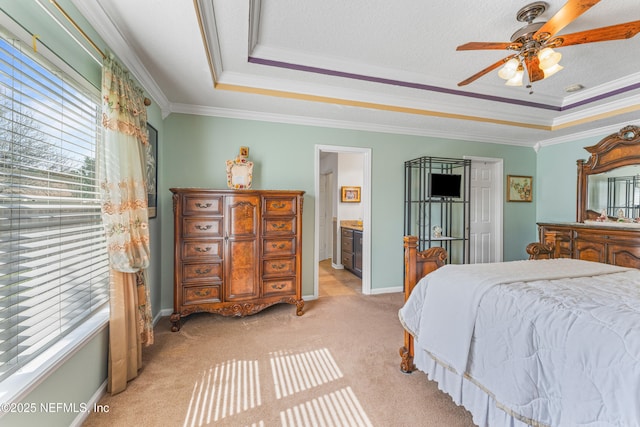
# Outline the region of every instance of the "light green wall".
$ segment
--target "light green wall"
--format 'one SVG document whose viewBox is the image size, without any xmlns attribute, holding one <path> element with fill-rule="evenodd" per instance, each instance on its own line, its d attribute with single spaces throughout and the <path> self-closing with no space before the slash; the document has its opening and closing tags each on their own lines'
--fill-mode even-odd
<svg viewBox="0 0 640 427">
<path fill-rule="evenodd" d="M 107 376 L 106 358 L 108 350 L 108 334 L 106 326 L 97 336 L 90 340 L 76 353 L 45 379 L 30 393 L 20 402 L 35 411 L 26 411 L 19 413 L 8 413 L 0 419 L 0 425 L 5 426 L 18 427 L 45 426 L 50 427 L 71 425 L 74 419 L 82 417 L 84 408 L 94 406 L 88 401 L 97 391 Z M 55 406 L 63 403 L 67 406 Z"/>
<path fill-rule="evenodd" d="M 539 150 L 536 171 L 536 180 L 534 190 L 539 194 L 544 195 L 544 201 L 538 204 L 538 209 L 536 217 L 538 222 L 576 222 L 577 186 L 577 159 L 587 160 L 590 154 L 583 148 L 597 143 L 607 135 L 603 134 L 599 136 L 560 144 L 545 146 Z"/>
<path fill-rule="evenodd" d="M 535 176 L 536 154 L 532 148 L 360 131 L 178 114 L 172 114 L 165 120 L 164 129 L 166 133 L 160 155 L 161 161 L 160 204 L 163 218 L 162 227 L 162 309 L 171 309 L 173 302 L 173 223 L 166 220 L 173 217 L 170 187 L 187 187 L 226 188 L 225 160 L 235 157 L 240 146 L 249 146 L 250 158 L 254 163 L 254 189 L 297 189 L 305 191 L 303 223 L 303 295 L 311 295 L 313 291 L 314 214 L 316 201 L 314 191 L 314 145 L 332 145 L 356 147 L 368 147 L 372 149 L 372 290 L 402 286 L 403 262 L 402 257 L 404 162 L 422 155 L 460 158 L 465 155 L 504 158 L 504 173 Z M 504 260 L 524 259 L 526 244 L 535 240 L 535 208 L 538 198 L 535 194 L 533 203 L 504 203 Z"/>
</svg>

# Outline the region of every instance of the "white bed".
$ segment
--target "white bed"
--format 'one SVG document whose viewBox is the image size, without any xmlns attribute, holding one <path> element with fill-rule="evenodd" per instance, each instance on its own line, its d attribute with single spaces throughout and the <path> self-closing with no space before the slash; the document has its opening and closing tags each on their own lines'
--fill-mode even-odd
<svg viewBox="0 0 640 427">
<path fill-rule="evenodd" d="M 406 346 L 413 355 L 413 360 L 403 362 L 408 371 L 415 367 L 437 382 L 440 388 L 472 413 L 474 422 L 480 426 L 640 426 L 640 270 L 571 259 L 548 259 L 472 265 L 445 265 L 428 274 L 415 285 L 399 313 L 400 321 L 414 340 Z M 415 268 L 406 264 L 409 273 L 419 275 Z"/>
</svg>

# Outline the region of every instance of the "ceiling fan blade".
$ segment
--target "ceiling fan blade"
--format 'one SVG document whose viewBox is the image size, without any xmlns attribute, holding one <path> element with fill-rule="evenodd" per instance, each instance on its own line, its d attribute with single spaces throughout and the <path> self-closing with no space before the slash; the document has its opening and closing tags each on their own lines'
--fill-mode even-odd
<svg viewBox="0 0 640 427">
<path fill-rule="evenodd" d="M 492 71 L 499 67 L 511 59 L 518 55 L 511 55 L 506 57 L 484 69 L 463 81 L 457 84 L 460 86 L 464 86 L 474 81 Z"/>
<path fill-rule="evenodd" d="M 528 72 L 529 80 L 532 83 L 544 79 L 545 76 L 543 71 L 540 67 L 539 60 L 537 55 L 529 55 L 525 57 L 525 65 Z"/>
<path fill-rule="evenodd" d="M 604 27 L 585 31 L 559 36 L 554 39 L 551 44 L 558 40 L 560 44 L 557 47 L 605 41 L 625 39 L 631 38 L 640 32 L 640 20 L 606 27 Z"/>
<path fill-rule="evenodd" d="M 545 40 L 552 37 L 578 17 L 600 1 L 601 0 L 569 0 L 561 9 L 538 30 L 533 36 L 534 39 L 539 40 Z"/>
<path fill-rule="evenodd" d="M 461 45 L 456 48 L 457 51 L 472 50 L 505 50 L 511 46 L 516 46 L 518 47 L 522 45 L 521 43 L 501 42 L 471 42 Z"/>
</svg>

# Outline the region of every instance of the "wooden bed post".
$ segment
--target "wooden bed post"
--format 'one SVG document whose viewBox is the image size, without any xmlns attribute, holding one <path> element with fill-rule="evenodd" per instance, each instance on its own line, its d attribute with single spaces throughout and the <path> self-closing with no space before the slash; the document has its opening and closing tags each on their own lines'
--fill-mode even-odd
<svg viewBox="0 0 640 427">
<path fill-rule="evenodd" d="M 526 251 L 529 255 L 529 260 L 548 259 L 559 258 L 559 250 L 557 250 L 560 246 L 555 244 L 555 240 L 551 240 L 553 241 L 543 243 L 539 242 L 535 242 L 531 243 L 526 247 Z M 554 231 L 554 237 L 556 234 Z"/>
<path fill-rule="evenodd" d="M 404 236 L 404 262 L 405 266 L 404 281 L 404 300 L 407 301 L 414 287 L 422 277 L 431 272 L 444 265 L 447 257 L 446 249 L 439 247 L 432 247 L 422 252 L 418 252 L 417 247 L 418 238 L 415 236 Z M 410 373 L 416 368 L 413 363 L 414 349 L 413 337 L 405 329 L 404 334 L 404 346 L 400 348 L 399 352 L 402 360 L 400 366 L 401 372 Z"/>
</svg>

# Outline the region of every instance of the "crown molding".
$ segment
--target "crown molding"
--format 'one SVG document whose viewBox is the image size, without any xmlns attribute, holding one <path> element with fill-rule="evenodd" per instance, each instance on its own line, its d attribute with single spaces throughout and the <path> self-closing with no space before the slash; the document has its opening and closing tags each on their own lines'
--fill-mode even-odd
<svg viewBox="0 0 640 427">
<path fill-rule="evenodd" d="M 539 141 L 536 145 L 542 147 L 571 142 L 594 137 L 600 137 L 617 132 L 622 128 L 629 125 L 628 120 L 617 124 L 604 126 L 586 131 L 577 132 L 560 137 L 547 139 Z"/>
<path fill-rule="evenodd" d="M 636 85 L 640 82 L 640 73 L 635 73 L 619 79 L 613 80 L 597 86 L 593 88 L 589 88 L 573 94 L 566 96 L 562 105 L 565 108 L 569 106 L 601 96 L 603 94 L 608 94 Z"/>
<path fill-rule="evenodd" d="M 71 0 L 74 5 L 79 11 L 89 22 L 116 55 L 147 92 L 152 99 L 157 103 L 161 110 L 163 119 L 170 113 L 170 105 L 168 99 L 152 77 L 144 65 L 137 56 L 131 49 L 118 28 L 110 19 L 108 15 L 98 1 Z"/>
<path fill-rule="evenodd" d="M 205 51 L 211 74 L 212 81 L 214 88 L 223 71 L 222 56 L 213 2 L 213 0 L 194 0 L 194 5 Z M 258 37 L 256 32 L 255 37 Z M 251 37 L 249 40 L 251 44 Z"/>
<path fill-rule="evenodd" d="M 291 94 L 291 97 L 330 104 L 334 102 L 340 105 L 347 105 L 361 108 L 361 104 L 371 104 L 368 108 L 376 108 L 380 110 L 390 110 L 407 114 L 419 114 L 435 117 L 454 117 L 473 121 L 498 123 L 510 126 L 534 128 L 552 130 L 552 112 L 540 111 L 535 115 L 528 111 L 517 113 L 513 111 L 518 106 L 511 106 L 509 111 L 502 111 L 497 108 L 489 110 L 481 103 L 472 106 L 468 104 L 454 103 L 450 100 L 434 102 L 432 98 L 420 98 L 386 94 L 364 90 L 304 82 L 291 81 L 283 79 L 225 71 L 221 76 L 218 82 L 218 89 L 227 86 L 237 86 L 246 88 L 245 92 L 259 94 L 263 96 L 268 92 L 280 92 L 284 94 Z"/>
<path fill-rule="evenodd" d="M 553 120 L 553 124 L 552 128 L 555 130 L 573 126 L 583 123 L 586 123 L 605 118 L 640 110 L 640 104 L 636 97 L 629 97 L 612 101 L 594 107 L 584 108 L 579 111 L 569 113 L 565 113 Z"/>
<path fill-rule="evenodd" d="M 259 37 L 260 17 L 261 7 L 262 5 L 261 0 L 250 0 L 249 27 L 249 43 L 248 50 L 250 57 L 254 49 L 258 44 Z"/>
<path fill-rule="evenodd" d="M 534 146 L 526 142 L 515 142 L 511 139 L 505 138 L 488 137 L 466 133 L 436 131 L 428 129 L 411 127 L 381 125 L 377 123 L 369 123 L 326 119 L 315 117 L 299 116 L 243 110 L 210 107 L 176 103 L 171 105 L 172 113 L 188 114 L 206 116 L 259 121 L 320 127 L 344 129 L 393 134 L 430 137 L 435 138 L 488 143 L 519 146 Z"/>
</svg>

